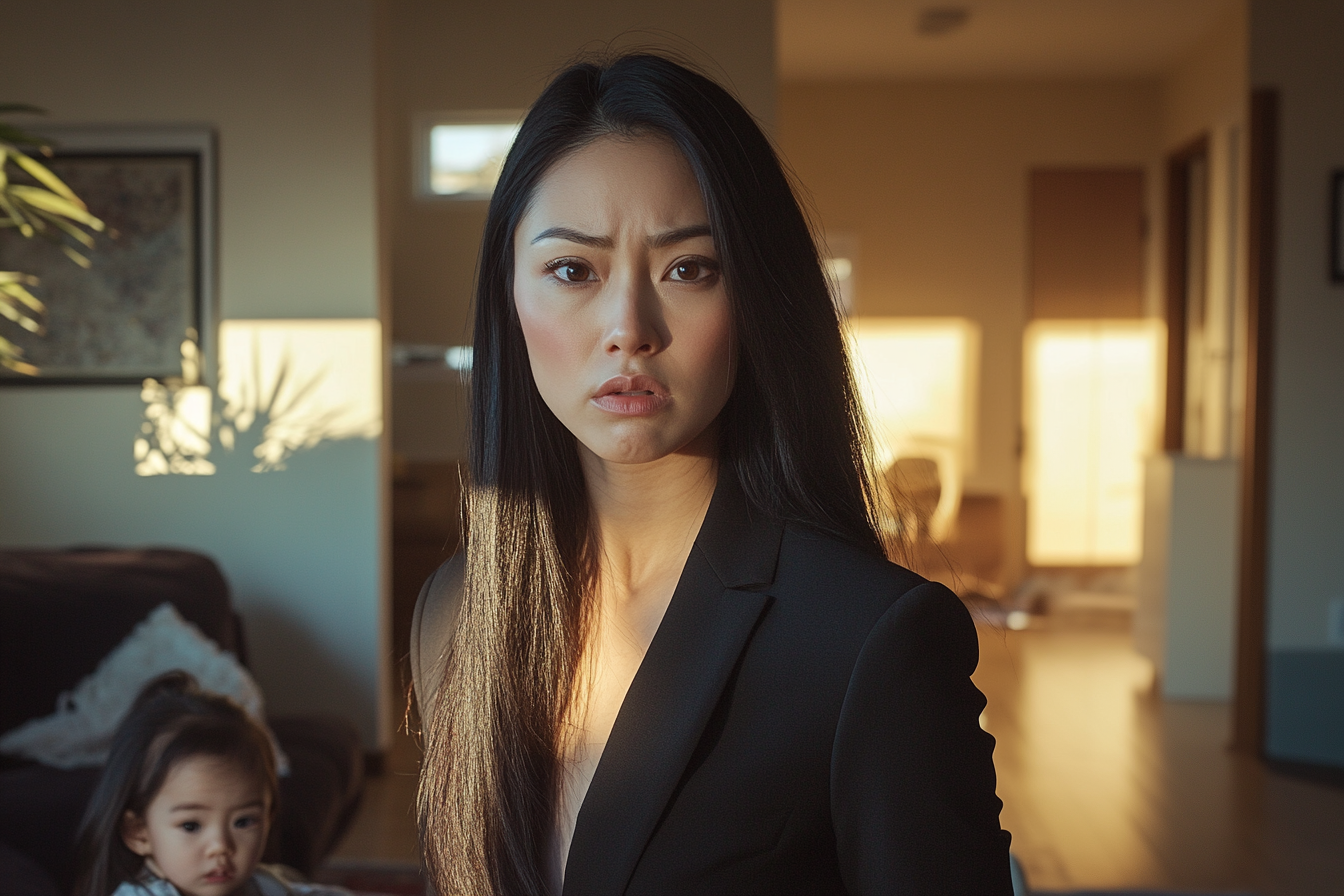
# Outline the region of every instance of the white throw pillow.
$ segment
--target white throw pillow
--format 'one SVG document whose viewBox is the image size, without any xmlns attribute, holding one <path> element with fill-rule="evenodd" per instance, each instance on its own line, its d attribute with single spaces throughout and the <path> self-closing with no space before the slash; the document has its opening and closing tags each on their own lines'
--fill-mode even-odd
<svg viewBox="0 0 1344 896">
<path fill-rule="evenodd" d="M 179 669 L 193 675 L 203 690 L 232 698 L 267 731 L 275 751 L 278 774 L 288 774 L 288 761 L 265 723 L 262 694 L 254 679 L 232 654 L 225 651 L 193 625 L 182 618 L 172 604 L 165 602 L 153 610 L 130 634 L 101 661 L 95 671 L 58 697 L 56 711 L 51 715 L 29 721 L 0 736 L 0 752 L 29 759 L 62 769 L 105 765 L 113 735 L 144 685 L 163 673 Z"/>
</svg>

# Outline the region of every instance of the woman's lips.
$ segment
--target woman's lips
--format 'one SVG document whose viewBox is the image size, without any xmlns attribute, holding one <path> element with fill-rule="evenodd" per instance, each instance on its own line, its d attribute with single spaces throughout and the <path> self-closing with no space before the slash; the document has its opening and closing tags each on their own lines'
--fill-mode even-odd
<svg viewBox="0 0 1344 896">
<path fill-rule="evenodd" d="M 594 404 L 606 411 L 623 416 L 644 416 L 656 413 L 670 402 L 670 395 L 666 387 L 651 377 L 644 375 L 637 375 L 632 377 L 620 376 L 612 378 L 602 384 L 591 399 Z"/>
</svg>

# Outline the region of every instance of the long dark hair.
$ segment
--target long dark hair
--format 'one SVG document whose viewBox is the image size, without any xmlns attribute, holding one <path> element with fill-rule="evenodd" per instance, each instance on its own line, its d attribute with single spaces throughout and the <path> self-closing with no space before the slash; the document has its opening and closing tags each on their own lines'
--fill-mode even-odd
<svg viewBox="0 0 1344 896">
<path fill-rule="evenodd" d="M 201 691 L 192 675 L 177 670 L 158 677 L 145 686 L 115 734 L 107 762 L 83 816 L 77 840 L 76 896 L 108 896 L 122 882 L 135 880 L 145 860 L 127 847 L 121 836 L 123 820 L 127 811 L 142 817 L 174 766 L 188 758 L 202 755 L 227 758 L 264 785 L 269 797 L 270 811 L 274 814 L 279 800 L 274 751 L 266 732 L 233 700 Z"/>
<path fill-rule="evenodd" d="M 442 894 L 545 893 L 551 886 L 545 874 L 559 788 L 560 735 L 587 632 L 594 567 L 584 480 L 575 439 L 545 405 L 534 383 L 512 295 L 514 233 L 540 180 L 558 161 L 604 135 L 669 139 L 687 159 L 699 183 L 734 316 L 737 359 L 735 387 L 720 418 L 720 462 L 737 476 L 749 500 L 762 511 L 880 553 L 865 430 L 832 297 L 806 219 L 772 146 L 748 112 L 722 87 L 695 71 L 658 55 L 640 53 L 570 66 L 552 81 L 529 111 L 504 165 L 486 220 L 476 287 L 463 602 L 443 681 L 425 723 L 426 754 L 418 799 L 422 849 L 434 886 Z"/>
</svg>

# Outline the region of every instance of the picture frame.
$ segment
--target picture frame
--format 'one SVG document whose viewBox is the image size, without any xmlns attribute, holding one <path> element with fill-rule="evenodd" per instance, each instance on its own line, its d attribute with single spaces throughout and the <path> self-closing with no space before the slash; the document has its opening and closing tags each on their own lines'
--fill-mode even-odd
<svg viewBox="0 0 1344 896">
<path fill-rule="evenodd" d="M 1333 171 L 1331 177 L 1330 220 L 1330 280 L 1336 284 L 1344 284 L 1344 167 Z"/>
<path fill-rule="evenodd" d="M 203 127 L 47 127 L 39 128 L 41 136 L 52 139 L 52 156 L 41 160 L 85 202 L 90 212 L 104 221 L 107 230 L 96 235 L 88 269 L 79 267 L 46 239 L 23 239 L 16 233 L 0 234 L 0 267 L 35 275 L 40 280 L 34 291 L 47 307 L 45 335 L 22 333 L 13 339 L 41 372 L 34 377 L 0 369 L 0 386 L 99 385 L 139 385 L 148 378 L 161 380 L 182 375 L 183 340 L 195 341 L 200 374 L 212 370 L 215 321 L 215 139 L 213 130 Z"/>
</svg>

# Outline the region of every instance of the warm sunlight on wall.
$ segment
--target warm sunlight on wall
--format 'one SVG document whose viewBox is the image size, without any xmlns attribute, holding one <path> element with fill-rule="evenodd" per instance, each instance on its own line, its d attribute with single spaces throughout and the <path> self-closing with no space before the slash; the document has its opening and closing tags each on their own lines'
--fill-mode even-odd
<svg viewBox="0 0 1344 896">
<path fill-rule="evenodd" d="M 1037 321 L 1028 327 L 1025 339 L 1025 416 L 1026 446 L 1023 481 L 1027 499 L 1027 557 L 1035 566 L 1130 565 L 1141 559 L 1143 458 L 1156 448 L 1156 427 L 1160 419 L 1160 362 L 1165 333 L 1157 321 Z"/>
<path fill-rule="evenodd" d="M 937 462 L 942 491 L 929 526 L 935 540 L 945 537 L 958 509 L 964 475 L 973 468 L 980 333 L 977 324 L 962 318 L 905 318 L 861 317 L 850 320 L 851 347 L 858 386 L 872 425 L 879 465 L 884 469 L 901 457 L 927 457 Z"/>
<path fill-rule="evenodd" d="M 372 319 L 337 320 L 237 320 L 221 322 L 219 398 L 224 402 L 220 440 L 229 449 L 237 435 L 261 426 L 260 439 L 253 452 L 258 461 L 257 469 L 281 469 L 289 455 L 325 440 L 378 437 L 382 429 L 382 344 L 380 322 Z"/>
<path fill-rule="evenodd" d="M 382 430 L 382 342 L 380 322 L 373 319 L 311 320 L 225 320 L 219 327 L 219 384 L 216 392 L 198 382 L 199 365 L 194 333 L 183 344 L 183 376 L 162 381 L 147 379 L 141 389 L 146 415 L 133 447 L 137 475 L 211 475 L 236 450 L 246 449 L 253 472 L 281 470 L 292 455 L 326 441 L 378 437 Z M 209 457 L 216 438 L 226 454 Z"/>
</svg>

